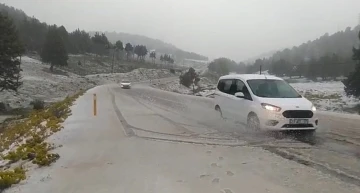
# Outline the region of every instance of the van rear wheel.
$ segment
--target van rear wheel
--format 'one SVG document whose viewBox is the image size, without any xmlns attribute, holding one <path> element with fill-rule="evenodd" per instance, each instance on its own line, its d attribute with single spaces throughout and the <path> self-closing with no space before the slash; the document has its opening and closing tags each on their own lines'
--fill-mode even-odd
<svg viewBox="0 0 360 193">
<path fill-rule="evenodd" d="M 260 123 L 259 119 L 255 113 L 250 113 L 248 116 L 247 120 L 247 124 L 248 128 L 252 129 L 253 130 L 260 130 Z"/>
</svg>

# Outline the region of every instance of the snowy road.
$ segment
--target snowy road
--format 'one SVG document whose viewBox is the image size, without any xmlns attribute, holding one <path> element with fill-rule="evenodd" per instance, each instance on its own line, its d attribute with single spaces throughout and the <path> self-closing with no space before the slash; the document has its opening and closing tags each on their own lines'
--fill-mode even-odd
<svg viewBox="0 0 360 193">
<path fill-rule="evenodd" d="M 73 108 L 72 115 L 64 124 L 64 129 L 52 136 L 49 140 L 63 146 L 54 150 L 62 156 L 52 167 L 31 170 L 29 179 L 21 185 L 13 187 L 8 192 L 107 192 L 125 193 L 134 192 L 174 193 L 197 192 L 219 193 L 254 192 L 258 193 L 267 192 L 285 193 L 294 192 L 360 192 L 360 128 L 360 123 L 356 118 L 342 117 L 332 114 L 321 114 L 321 127 L 314 139 L 306 140 L 294 134 L 255 133 L 246 129 L 241 125 L 221 120 L 213 109 L 212 100 L 208 98 L 189 96 L 153 89 L 142 83 L 128 90 L 121 89 L 115 85 L 101 86 L 93 89 L 79 99 Z M 92 117 L 92 93 L 98 94 L 98 116 Z"/>
<path fill-rule="evenodd" d="M 306 138 L 300 134 L 293 132 L 289 133 L 267 132 L 253 132 L 247 129 L 242 125 L 233 123 L 219 119 L 218 115 L 214 110 L 212 99 L 190 96 L 180 95 L 148 88 L 144 86 L 140 86 L 131 90 L 125 91 L 118 89 L 114 89 L 115 93 L 120 92 L 116 95 L 122 97 L 126 95 L 143 106 L 149 109 L 157 115 L 170 120 L 166 120 L 177 127 L 175 130 L 184 132 L 181 136 L 173 135 L 153 134 L 153 130 L 147 131 L 143 131 L 136 128 L 138 124 L 137 120 L 142 119 L 130 114 L 126 119 L 131 126 L 136 126 L 132 128 L 139 135 L 151 138 L 160 138 L 163 140 L 174 140 L 235 146 L 244 145 L 261 147 L 269 151 L 279 155 L 287 159 L 291 159 L 335 176 L 345 181 L 360 185 L 360 117 L 356 115 L 348 115 L 333 113 L 319 112 L 320 126 L 315 136 L 311 138 Z M 146 125 L 139 125 L 140 128 L 148 128 L 155 119 L 147 120 Z M 119 106 L 126 106 L 126 102 Z"/>
</svg>

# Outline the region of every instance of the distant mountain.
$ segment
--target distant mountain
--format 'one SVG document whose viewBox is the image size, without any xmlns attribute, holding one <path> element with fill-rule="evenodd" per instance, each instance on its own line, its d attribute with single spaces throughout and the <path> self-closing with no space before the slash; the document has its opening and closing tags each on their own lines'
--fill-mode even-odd
<svg viewBox="0 0 360 193">
<path fill-rule="evenodd" d="M 16 25 L 17 25 L 21 22 L 26 18 L 31 18 L 25 14 L 22 10 L 14 8 L 15 7 L 10 7 L 4 4 L 1 4 L 0 2 L 0 13 L 3 13 L 7 15 L 11 18 L 12 18 Z"/>
<path fill-rule="evenodd" d="M 278 51 L 279 50 L 271 50 L 273 51 L 266 52 L 253 57 L 251 57 L 243 61 L 243 62 L 247 64 L 252 63 L 254 63 L 257 59 L 261 59 L 268 58 L 270 57 Z"/>
<path fill-rule="evenodd" d="M 121 32 L 108 32 L 106 31 L 104 32 L 110 42 L 114 43 L 118 40 L 121 40 L 124 44 L 129 43 L 133 45 L 143 45 L 147 46 L 148 50 L 156 50 L 156 52 L 166 54 L 170 54 L 174 56 L 177 61 L 180 61 L 184 59 L 203 60 L 208 60 L 208 57 L 195 53 L 182 50 L 171 44 L 163 42 L 163 41 L 157 39 L 153 39 L 145 36 L 125 33 Z M 95 32 L 89 32 L 90 36 L 91 35 L 95 34 Z"/>
<path fill-rule="evenodd" d="M 359 43 L 358 37 L 360 29 L 360 25 L 353 27 L 347 27 L 345 30 L 339 31 L 333 34 L 326 33 L 315 40 L 310 40 L 299 45 L 277 51 L 270 56 L 264 58 L 264 56 L 259 57 L 249 68 L 248 72 L 253 72 L 257 71 L 261 65 L 263 70 L 269 70 L 269 73 L 272 73 L 281 75 L 286 74 L 290 76 L 296 73 L 300 75 L 304 75 L 310 78 L 322 77 L 323 79 L 332 78 L 339 76 L 346 76 L 354 70 L 355 62 L 353 59 L 353 48 L 358 47 Z"/>
<path fill-rule="evenodd" d="M 36 19 L 35 17 L 30 17 L 23 11 L 0 3 L 0 13 L 7 15 L 12 18 L 19 31 L 19 35 L 21 40 L 25 43 L 27 49 L 32 50 L 40 50 L 43 44 L 49 25 Z M 203 60 L 207 60 L 209 59 L 205 56 L 191 52 L 188 52 L 180 49 L 171 44 L 162 41 L 157 39 L 153 39 L 145 36 L 124 33 L 110 32 L 104 32 L 110 42 L 115 43 L 117 40 L 121 40 L 124 44 L 129 43 L 133 45 L 143 45 L 147 46 L 148 50 L 155 50 L 160 54 L 170 54 L 174 57 L 176 61 L 180 62 L 184 59 Z M 94 35 L 96 32 L 89 32 L 90 35 Z M 60 26 L 62 24 L 56 24 Z"/>
</svg>

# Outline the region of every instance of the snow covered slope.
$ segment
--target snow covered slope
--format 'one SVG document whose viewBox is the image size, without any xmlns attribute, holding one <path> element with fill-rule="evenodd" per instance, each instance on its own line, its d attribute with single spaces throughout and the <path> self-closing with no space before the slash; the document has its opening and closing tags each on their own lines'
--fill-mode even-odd
<svg viewBox="0 0 360 193">
<path fill-rule="evenodd" d="M 9 103 L 12 108 L 28 106 L 30 102 L 36 99 L 40 99 L 49 102 L 61 99 L 77 91 L 81 88 L 85 89 L 92 86 L 87 80 L 77 75 L 68 72 L 61 75 L 59 74 L 53 74 L 49 72 L 49 66 L 43 64 L 39 61 L 25 56 L 26 57 L 22 57 L 22 63 L 21 67 L 23 71 L 21 73 L 23 84 L 19 89 L 18 93 L 7 91 L 2 92 L 0 97 L 0 101 L 7 103 Z"/>
<path fill-rule="evenodd" d="M 60 100 L 64 98 L 68 95 L 71 95 L 80 90 L 90 88 L 99 85 L 109 83 L 118 83 L 123 79 L 127 79 L 131 81 L 140 81 L 174 76 L 168 70 L 160 69 L 136 69 L 130 72 L 126 73 L 101 74 L 82 76 L 69 72 L 59 70 L 55 68 L 55 73 L 51 73 L 49 70 L 49 66 L 41 63 L 41 61 L 26 56 L 22 57 L 22 63 L 21 67 L 23 71 L 21 73 L 23 85 L 18 89 L 18 93 L 7 91 L 0 92 L 0 102 L 8 103 L 13 108 L 26 107 L 35 99 L 40 99 L 46 102 L 52 102 Z"/>
<path fill-rule="evenodd" d="M 328 111 L 332 111 L 343 112 L 344 109 L 351 108 L 355 106 L 360 103 L 359 99 L 352 97 L 346 96 L 344 89 L 344 84 L 339 81 L 333 81 L 315 82 L 309 81 L 311 82 L 295 83 L 290 84 L 301 94 L 313 102 L 318 109 Z"/>
</svg>

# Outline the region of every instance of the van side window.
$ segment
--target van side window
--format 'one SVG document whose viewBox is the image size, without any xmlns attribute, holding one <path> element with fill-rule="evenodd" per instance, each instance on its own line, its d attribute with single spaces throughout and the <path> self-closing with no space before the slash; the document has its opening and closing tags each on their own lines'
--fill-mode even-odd
<svg viewBox="0 0 360 193">
<path fill-rule="evenodd" d="M 225 80 L 219 80 L 218 85 L 217 87 L 219 91 L 224 92 Z"/>
<path fill-rule="evenodd" d="M 231 83 L 230 89 L 228 93 L 228 94 L 233 95 L 235 95 L 236 91 L 237 93 L 237 88 L 236 81 L 234 80 L 232 80 L 232 85 Z"/>
<path fill-rule="evenodd" d="M 220 80 L 217 87 L 220 91 L 225 93 L 229 93 L 231 85 L 232 85 L 233 80 L 229 79 L 224 79 Z"/>
<path fill-rule="evenodd" d="M 231 87 L 233 80 L 227 79 L 229 80 L 225 80 L 224 92 L 223 90 L 223 92 L 230 94 L 229 92 L 230 92 Z"/>
<path fill-rule="evenodd" d="M 237 88 L 236 92 L 243 92 L 244 88 L 246 89 L 246 87 L 244 83 L 240 80 L 236 80 L 236 84 Z"/>
<path fill-rule="evenodd" d="M 237 87 L 236 92 L 243 92 L 243 93 L 245 97 L 245 99 L 252 100 L 251 96 L 247 87 L 244 82 L 240 80 L 236 80 L 235 82 L 236 86 Z"/>
</svg>

